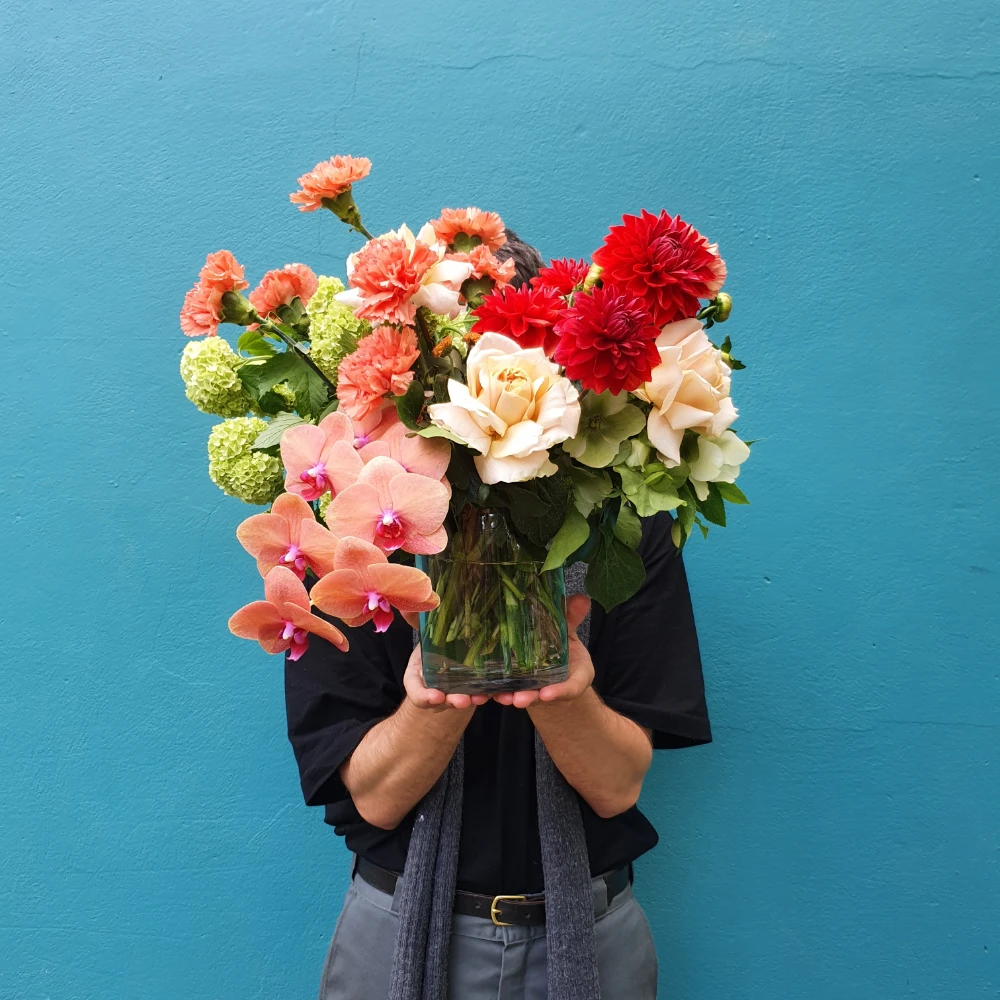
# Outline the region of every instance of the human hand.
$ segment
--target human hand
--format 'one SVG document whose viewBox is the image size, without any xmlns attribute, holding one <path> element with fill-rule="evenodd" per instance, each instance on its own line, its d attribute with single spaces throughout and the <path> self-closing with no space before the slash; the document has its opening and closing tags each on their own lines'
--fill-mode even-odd
<svg viewBox="0 0 1000 1000">
<path fill-rule="evenodd" d="M 567 616 L 569 673 L 565 681 L 549 685 L 537 690 L 498 693 L 491 697 L 501 704 L 521 708 L 527 708 L 541 704 L 572 701 L 591 687 L 594 679 L 594 667 L 587 649 L 577 636 L 576 631 L 590 609 L 591 603 L 590 598 L 583 594 L 574 594 L 567 599 Z"/>
<path fill-rule="evenodd" d="M 427 687 L 424 681 L 422 663 L 421 648 L 419 642 L 411 653 L 403 678 L 408 702 L 418 709 L 442 711 L 452 709 L 467 710 L 475 706 L 485 704 L 489 699 L 489 695 L 447 694 L 437 689 Z"/>
</svg>

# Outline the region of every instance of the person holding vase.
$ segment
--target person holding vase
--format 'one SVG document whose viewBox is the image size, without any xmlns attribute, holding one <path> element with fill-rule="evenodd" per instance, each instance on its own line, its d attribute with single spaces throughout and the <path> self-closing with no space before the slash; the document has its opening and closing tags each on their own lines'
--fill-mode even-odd
<svg viewBox="0 0 1000 1000">
<path fill-rule="evenodd" d="M 657 965 L 653 937 L 632 889 L 633 861 L 657 844 L 657 832 L 635 805 L 655 749 L 690 747 L 711 742 L 696 630 L 683 562 L 671 539 L 671 516 L 664 512 L 643 520 L 639 551 L 646 569 L 646 581 L 633 597 L 607 614 L 583 594 L 583 564 L 566 567 L 569 678 L 541 689 L 483 695 L 449 694 L 426 687 L 412 622 L 397 618 L 380 634 L 369 624 L 354 631 L 348 653 L 317 637 L 297 661 L 286 660 L 287 731 L 297 760 L 306 804 L 318 806 L 355 856 L 352 881 L 327 954 L 320 1000 L 476 1000 L 487 997 L 508 1000 L 645 1000 L 656 996 Z M 509 231 L 497 257 L 515 260 L 518 285 L 538 272 L 540 254 Z"/>
</svg>

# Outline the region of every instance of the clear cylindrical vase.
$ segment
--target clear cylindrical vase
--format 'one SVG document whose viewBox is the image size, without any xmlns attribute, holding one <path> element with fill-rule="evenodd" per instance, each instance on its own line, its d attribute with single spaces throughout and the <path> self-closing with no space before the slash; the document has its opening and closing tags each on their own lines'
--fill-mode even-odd
<svg viewBox="0 0 1000 1000">
<path fill-rule="evenodd" d="M 417 557 L 417 565 L 428 574 L 441 603 L 435 610 L 419 615 L 424 679 L 427 686 L 453 693 L 477 694 L 540 688 L 566 679 L 568 668 L 565 583 L 562 568 L 542 572 L 542 563 L 531 557 L 518 542 L 503 509 L 465 507 L 446 548 L 439 554 Z"/>
</svg>

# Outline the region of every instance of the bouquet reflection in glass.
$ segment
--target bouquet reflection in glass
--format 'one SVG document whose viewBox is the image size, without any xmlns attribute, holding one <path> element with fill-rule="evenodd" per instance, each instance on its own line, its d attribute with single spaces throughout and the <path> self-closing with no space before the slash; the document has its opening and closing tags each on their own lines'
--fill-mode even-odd
<svg viewBox="0 0 1000 1000">
<path fill-rule="evenodd" d="M 425 685 L 451 693 L 479 694 L 540 688 L 567 679 L 568 648 L 565 612 L 565 582 L 562 568 L 542 572 L 542 563 L 530 557 L 519 544 L 502 509 L 476 509 L 466 507 L 447 547 L 440 554 L 418 557 L 417 566 L 427 573 L 441 602 L 436 609 L 420 614 L 420 631 Z"/>
</svg>

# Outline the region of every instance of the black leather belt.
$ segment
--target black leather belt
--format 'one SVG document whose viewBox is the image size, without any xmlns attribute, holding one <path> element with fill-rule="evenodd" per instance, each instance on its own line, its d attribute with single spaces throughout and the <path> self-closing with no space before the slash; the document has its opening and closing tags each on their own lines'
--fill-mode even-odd
<svg viewBox="0 0 1000 1000">
<path fill-rule="evenodd" d="M 545 925 L 545 902 L 544 893 L 528 895 L 519 894 L 490 896 L 458 890 L 455 895 L 454 913 L 475 916 L 491 920 L 497 926 L 519 925 L 524 926 Z M 394 893 L 399 875 L 358 856 L 355 865 L 355 873 L 371 886 L 390 895 Z M 632 880 L 630 865 L 600 876 L 607 886 L 607 902 L 609 906 L 614 898 L 627 888 Z"/>
</svg>

